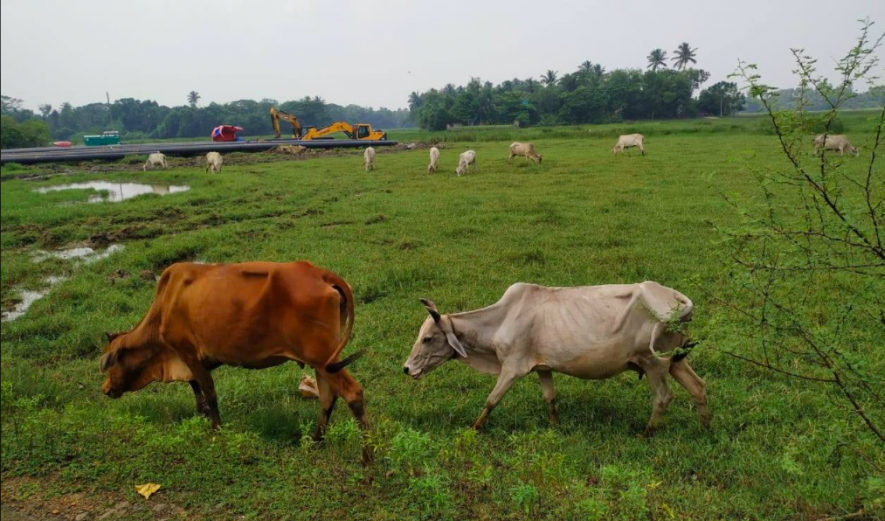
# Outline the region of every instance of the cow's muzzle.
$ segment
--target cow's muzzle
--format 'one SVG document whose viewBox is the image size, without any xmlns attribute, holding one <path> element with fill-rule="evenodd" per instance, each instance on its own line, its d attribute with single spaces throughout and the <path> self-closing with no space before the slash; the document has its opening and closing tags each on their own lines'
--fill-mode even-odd
<svg viewBox="0 0 885 521">
<path fill-rule="evenodd" d="M 403 367 L 404 374 L 405 374 L 417 380 L 423 373 L 422 369 L 410 369 L 407 365 Z"/>
<path fill-rule="evenodd" d="M 119 389 L 112 387 L 107 381 L 102 387 L 102 392 L 107 396 L 114 399 L 119 398 L 123 395 L 123 391 Z"/>
</svg>

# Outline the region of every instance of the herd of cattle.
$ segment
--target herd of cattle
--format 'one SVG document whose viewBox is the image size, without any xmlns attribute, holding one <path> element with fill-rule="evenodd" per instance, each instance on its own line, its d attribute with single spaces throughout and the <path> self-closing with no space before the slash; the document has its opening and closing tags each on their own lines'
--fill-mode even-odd
<svg viewBox="0 0 885 521">
<path fill-rule="evenodd" d="M 842 155 L 847 154 L 857 157 L 858 149 L 850 144 L 846 136 L 842 135 L 821 135 L 814 136 L 813 142 L 815 153 L 823 149 L 837 151 Z M 643 157 L 645 151 L 643 143 L 645 137 L 641 134 L 620 135 L 611 152 L 616 155 L 630 148 L 638 148 Z M 515 157 L 521 156 L 541 164 L 542 156 L 536 153 L 533 143 L 523 143 L 515 142 L 510 145 L 509 163 Z M 455 171 L 458 176 L 466 173 L 471 165 L 476 169 L 476 151 L 469 150 L 460 154 L 458 165 Z M 206 172 L 220 173 L 223 163 L 223 156 L 217 152 L 209 152 L 206 156 Z M 144 165 L 143 170 L 150 168 L 168 168 L 166 156 L 158 151 L 149 155 Z M 364 153 L 365 172 L 370 172 L 374 170 L 376 153 L 374 147 L 367 147 Z M 435 146 L 430 149 L 430 163 L 428 167 L 428 173 L 436 173 L 440 157 L 440 150 Z"/>
<path fill-rule="evenodd" d="M 304 261 L 291 263 L 252 262 L 236 264 L 177 263 L 163 271 L 152 305 L 142 320 L 128 332 L 107 335 L 108 342 L 99 365 L 106 377 L 102 392 L 114 398 L 156 382 L 188 381 L 194 393 L 198 412 L 208 417 L 215 428 L 221 423 L 211 370 L 222 365 L 261 369 L 291 361 L 315 369 L 321 414 L 314 437 L 322 440 L 337 398 L 343 398 L 365 433 L 369 427 L 362 388 L 346 369 L 362 352 L 340 359 L 354 328 L 354 299 L 351 286 L 338 275 Z M 497 375 L 497 382 L 472 428 L 479 429 L 516 380 L 534 371 L 538 375 L 551 422 L 557 421 L 553 372 L 585 379 L 607 379 L 630 369 L 647 378 L 653 395 L 653 409 L 645 433 L 654 431 L 672 398 L 667 382 L 667 374 L 691 394 L 704 427 L 709 427 L 710 418 L 704 382 L 692 369 L 685 358 L 692 345 L 684 329 L 693 312 L 693 301 L 676 290 L 648 281 L 642 283 L 576 287 L 547 287 L 523 283 L 513 284 L 498 302 L 478 310 L 443 315 L 431 300 L 420 300 L 428 313 L 402 371 L 416 380 L 454 358 L 481 372 Z M 815 136 L 815 152 L 824 149 L 855 156 L 859 153 L 843 135 Z M 531 143 L 512 143 L 508 162 L 518 155 L 541 164 L 542 158 Z M 644 156 L 643 135 L 621 135 L 612 150 L 615 155 L 636 146 Z M 456 172 L 459 176 L 476 166 L 476 152 L 470 149 L 460 155 Z M 206 171 L 220 172 L 224 158 L 212 151 L 206 157 Z M 143 168 L 166 167 L 166 157 L 159 152 L 150 155 Z M 431 147 L 428 173 L 436 172 L 441 152 Z M 375 151 L 370 146 L 364 154 L 366 172 L 374 169 Z M 363 461 L 372 460 L 372 448 L 364 444 Z"/>
</svg>

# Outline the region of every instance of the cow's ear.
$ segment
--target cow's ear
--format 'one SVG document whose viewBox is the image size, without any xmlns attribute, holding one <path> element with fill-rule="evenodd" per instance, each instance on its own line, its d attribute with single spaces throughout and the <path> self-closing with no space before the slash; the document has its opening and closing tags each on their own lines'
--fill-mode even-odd
<svg viewBox="0 0 885 521">
<path fill-rule="evenodd" d="M 100 369 L 103 373 L 107 371 L 117 363 L 118 356 L 119 350 L 113 350 L 103 355 L 100 360 Z"/>
<path fill-rule="evenodd" d="M 459 356 L 467 358 L 467 354 L 465 349 L 456 336 L 453 332 L 446 332 L 446 337 L 449 344 L 455 351 Z"/>
<path fill-rule="evenodd" d="M 115 339 L 123 334 L 122 332 L 115 332 L 117 333 L 109 332 L 105 332 L 105 337 L 108 343 L 109 343 Z"/>
<path fill-rule="evenodd" d="M 421 299 L 422 303 L 435 322 L 439 325 L 441 318 L 441 316 L 435 303 L 427 299 Z"/>
</svg>

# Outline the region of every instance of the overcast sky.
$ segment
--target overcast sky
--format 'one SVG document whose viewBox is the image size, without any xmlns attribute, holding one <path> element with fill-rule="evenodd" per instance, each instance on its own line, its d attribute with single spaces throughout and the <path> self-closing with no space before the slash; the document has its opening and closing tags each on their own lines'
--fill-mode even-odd
<svg viewBox="0 0 885 521">
<path fill-rule="evenodd" d="M 537 77 L 548 69 L 570 72 L 586 59 L 608 68 L 644 68 L 649 51 L 659 46 L 670 53 L 683 40 L 698 48 L 698 66 L 712 73 L 709 85 L 732 72 L 739 58 L 758 63 L 766 82 L 781 87 L 795 86 L 789 47 L 804 47 L 825 66 L 849 49 L 857 34 L 859 18 L 871 16 L 879 33 L 885 29 L 885 0 L 816 0 L 590 1 L 409 1 L 132 0 L 3 0 L 1 4 L 0 89 L 4 95 L 23 99 L 27 108 L 67 101 L 77 105 L 124 97 L 151 99 L 167 105 L 185 105 L 187 92 L 197 90 L 202 103 L 268 98 L 284 101 L 317 94 L 328 102 L 390 108 L 406 107 L 408 94 L 451 83 L 465 84 L 473 75 L 496 83 L 507 79 Z"/>
</svg>

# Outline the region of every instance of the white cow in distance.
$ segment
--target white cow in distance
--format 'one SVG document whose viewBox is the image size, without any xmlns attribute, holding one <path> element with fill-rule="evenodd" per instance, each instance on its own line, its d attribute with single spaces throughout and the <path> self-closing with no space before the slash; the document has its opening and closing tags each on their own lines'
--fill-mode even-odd
<svg viewBox="0 0 885 521">
<path fill-rule="evenodd" d="M 143 166 L 143 171 L 146 171 L 149 167 L 152 169 L 156 167 L 168 168 L 166 157 L 163 153 L 159 152 L 155 152 L 148 155 L 147 159 Z"/>
<path fill-rule="evenodd" d="M 612 149 L 613 154 L 616 155 L 626 149 L 634 147 L 639 147 L 642 156 L 644 156 L 644 149 L 643 144 L 644 136 L 640 134 L 632 134 L 630 135 L 620 135 L 616 144 Z"/>
<path fill-rule="evenodd" d="M 469 170 L 470 165 L 473 165 L 475 173 L 476 167 L 476 152 L 472 150 L 468 150 L 459 155 L 459 163 L 456 169 L 456 175 L 460 176 L 465 173 Z"/>
</svg>

